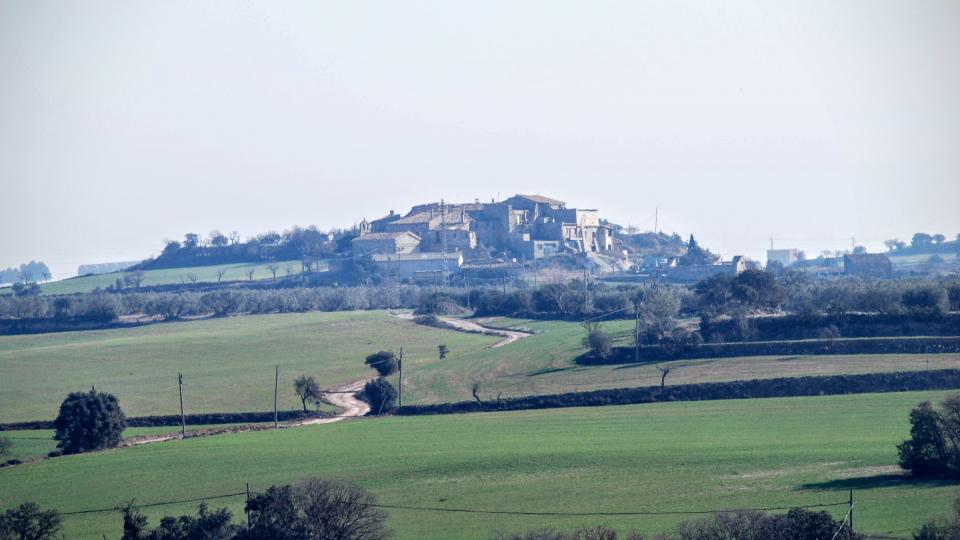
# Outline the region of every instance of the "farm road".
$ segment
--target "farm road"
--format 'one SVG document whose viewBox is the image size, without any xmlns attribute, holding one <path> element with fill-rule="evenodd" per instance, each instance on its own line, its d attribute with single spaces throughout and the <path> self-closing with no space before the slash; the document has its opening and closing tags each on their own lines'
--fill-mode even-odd
<svg viewBox="0 0 960 540">
<path fill-rule="evenodd" d="M 449 317 L 438 317 L 438 319 L 457 330 L 469 332 L 476 332 L 488 335 L 493 335 L 502 337 L 503 338 L 491 346 L 494 348 L 501 347 L 532 335 L 532 333 L 488 327 L 471 320 Z M 415 315 L 411 312 L 403 313 L 391 313 L 390 316 L 402 319 L 413 320 Z"/>
</svg>

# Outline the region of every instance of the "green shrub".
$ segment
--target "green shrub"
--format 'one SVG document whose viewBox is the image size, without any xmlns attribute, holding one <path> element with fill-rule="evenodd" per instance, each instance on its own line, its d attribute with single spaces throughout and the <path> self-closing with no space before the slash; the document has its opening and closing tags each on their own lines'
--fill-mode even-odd
<svg viewBox="0 0 960 540">
<path fill-rule="evenodd" d="M 58 442 L 58 447 L 68 454 L 85 452 L 95 450 L 115 447 L 120 442 L 122 432 L 126 426 L 126 419 L 115 396 L 105 393 L 98 393 L 92 388 L 88 393 L 76 392 L 69 395 L 61 405 L 59 413 L 54 423 L 55 433 L 54 437 Z"/>
</svg>

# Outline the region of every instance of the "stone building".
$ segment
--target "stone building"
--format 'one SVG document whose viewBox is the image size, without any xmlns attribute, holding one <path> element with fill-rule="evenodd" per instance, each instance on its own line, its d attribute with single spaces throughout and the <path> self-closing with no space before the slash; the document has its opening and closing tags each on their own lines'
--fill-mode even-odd
<svg viewBox="0 0 960 540">
<path fill-rule="evenodd" d="M 419 236 L 406 230 L 398 232 L 370 232 L 354 238 L 351 243 L 354 255 L 367 254 L 408 254 L 418 252 L 421 240 Z"/>
<path fill-rule="evenodd" d="M 459 272 L 463 262 L 462 253 L 449 253 L 424 252 L 418 253 L 381 254 L 373 255 L 372 259 L 380 267 L 382 275 L 401 281 L 413 281 L 421 283 L 441 283 L 444 275 L 450 276 Z"/>
</svg>

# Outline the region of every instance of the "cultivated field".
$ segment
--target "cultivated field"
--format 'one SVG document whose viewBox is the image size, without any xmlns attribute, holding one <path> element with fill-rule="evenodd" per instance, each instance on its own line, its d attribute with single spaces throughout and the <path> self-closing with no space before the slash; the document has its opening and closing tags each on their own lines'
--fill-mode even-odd
<svg viewBox="0 0 960 540">
<path fill-rule="evenodd" d="M 53 419 L 63 398 L 71 391 L 86 390 L 92 386 L 117 395 L 127 416 L 178 414 L 177 371 L 183 371 L 186 413 L 264 411 L 273 409 L 274 365 L 280 364 L 280 407 L 286 409 L 300 408 L 300 402 L 292 388 L 293 380 L 301 374 L 313 375 L 323 388 L 373 375 L 372 371 L 362 363 L 366 355 L 381 349 L 404 350 L 406 371 L 416 372 L 420 367 L 438 362 L 437 345 L 445 342 L 450 350 L 448 361 L 496 342 L 497 338 L 429 328 L 387 316 L 385 311 L 257 315 L 161 324 L 125 329 L 0 337 L 0 422 Z"/>
<path fill-rule="evenodd" d="M 365 355 L 382 348 L 405 349 L 404 402 L 409 404 L 470 400 L 472 382 L 480 382 L 482 399 L 502 397 L 660 384 L 660 375 L 653 364 L 610 366 L 577 366 L 573 359 L 582 352 L 583 329 L 575 322 L 495 320 L 495 324 L 528 327 L 540 333 L 501 348 L 489 348 L 498 338 L 425 327 L 378 312 L 352 312 L 261 315 L 160 324 L 129 329 L 0 337 L 0 422 L 52 419 L 66 393 L 91 387 L 117 394 L 128 416 L 178 413 L 176 372 L 183 371 L 187 413 L 261 411 L 273 409 L 273 365 L 281 365 L 281 408 L 292 409 L 301 405 L 291 387 L 294 378 L 304 372 L 315 377 L 322 388 L 372 375 L 362 362 Z M 960 354 L 934 355 L 878 355 L 761 357 L 676 361 L 667 384 L 826 374 L 953 368 L 960 368 Z M 604 328 L 627 342 L 633 325 L 628 320 L 605 323 Z M 436 346 L 445 342 L 450 351 L 446 360 L 438 361 Z"/>
<path fill-rule="evenodd" d="M 583 352 L 584 329 L 577 323 L 557 321 L 536 321 L 496 318 L 483 321 L 495 326 L 534 330 L 537 334 L 503 348 L 474 350 L 444 363 L 425 366 L 409 376 L 405 373 L 405 395 L 411 396 L 412 402 L 437 402 L 472 399 L 470 389 L 472 381 L 481 383 L 481 398 L 490 399 L 501 393 L 503 397 L 581 391 L 609 388 L 660 385 L 661 376 L 654 363 L 596 366 L 576 365 L 573 360 Z M 960 368 L 960 354 L 936 354 L 929 355 L 775 356 L 673 361 L 669 363 L 674 367 L 667 380 L 667 384 L 676 384 L 815 375 L 849 374 L 951 368 Z M 617 343 L 632 344 L 633 321 L 620 320 L 603 323 L 603 330 L 611 334 Z"/>
<path fill-rule="evenodd" d="M 196 283 L 218 282 L 219 271 L 224 271 L 222 281 L 248 281 L 247 271 L 254 269 L 253 280 L 273 279 L 273 274 L 268 268 L 269 264 L 257 263 L 237 263 L 231 264 L 195 267 L 151 270 L 145 271 L 141 286 L 191 283 L 191 275 L 196 276 Z M 118 278 L 122 280 L 123 272 L 116 272 L 104 274 L 71 278 L 52 282 L 41 285 L 42 293 L 47 294 L 68 294 L 89 292 L 98 287 L 105 288 L 114 284 Z M 289 268 L 292 275 L 299 275 L 301 268 L 300 261 L 282 261 L 275 264 L 280 268 L 277 274 L 278 279 L 286 276 L 286 269 Z"/>
<path fill-rule="evenodd" d="M 909 434 L 908 410 L 922 399 L 941 400 L 943 392 L 890 394 L 678 403 L 425 417 L 368 418 L 328 425 L 176 441 L 32 463 L 0 470 L 1 508 L 29 500 L 67 512 L 110 507 L 134 498 L 141 504 L 243 492 L 247 481 L 256 490 L 311 474 L 349 478 L 376 492 L 382 504 L 534 512 L 589 512 L 684 511 L 844 502 L 850 488 L 856 492 L 856 527 L 861 531 L 904 537 L 929 516 L 946 512 L 959 486 L 937 482 L 917 482 L 898 473 L 895 445 Z M 605 523 L 620 530 L 665 531 L 691 516 L 577 517 L 458 514 L 391 509 L 389 523 L 401 539 L 485 538 L 496 528 L 515 530 L 545 526 L 568 527 Z M 122 523 L 118 512 L 66 516 L 66 535 L 73 538 L 117 537 Z M 160 515 L 195 511 L 196 502 L 147 509 L 155 524 Z M 227 505 L 242 518 L 242 496 L 211 501 L 212 505 Z M 837 505 L 831 512 L 840 518 L 846 509 Z"/>
</svg>

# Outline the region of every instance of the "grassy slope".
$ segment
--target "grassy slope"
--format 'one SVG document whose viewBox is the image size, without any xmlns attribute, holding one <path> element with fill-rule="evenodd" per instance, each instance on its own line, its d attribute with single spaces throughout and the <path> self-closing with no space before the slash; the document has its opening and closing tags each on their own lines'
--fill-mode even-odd
<svg viewBox="0 0 960 540">
<path fill-rule="evenodd" d="M 310 474 L 349 478 L 373 490 L 384 504 L 394 504 L 524 511 L 579 511 L 696 510 L 806 504 L 846 500 L 848 488 L 856 490 L 858 530 L 903 536 L 929 516 L 946 512 L 957 485 L 916 482 L 897 474 L 895 444 L 908 435 L 907 413 L 921 399 L 941 399 L 942 392 L 913 393 L 681 403 L 446 416 L 369 419 L 289 430 L 210 437 L 37 462 L 0 471 L 1 508 L 29 500 L 65 511 L 107 507 L 134 498 L 143 503 L 240 492 L 249 481 L 255 490 Z M 497 527 L 513 530 L 546 526 L 567 527 L 605 523 L 623 530 L 634 528 L 648 532 L 671 529 L 683 516 L 557 518 L 452 514 L 390 510 L 390 524 L 401 538 L 484 538 Z M 109 513 L 67 517 L 67 536 L 80 539 L 119 534 L 120 515 Z M 148 509 L 154 523 L 161 514 L 194 511 L 195 503 Z M 240 513 L 242 501 L 237 498 L 213 501 Z"/>
<path fill-rule="evenodd" d="M 412 401 L 422 402 L 472 399 L 470 389 L 473 382 L 481 382 L 481 397 L 490 398 L 502 392 L 504 397 L 622 387 L 660 385 L 660 374 L 654 364 L 607 366 L 577 366 L 572 360 L 583 351 L 581 343 L 584 331 L 577 323 L 550 321 L 536 321 L 499 318 L 488 321 L 495 326 L 528 328 L 540 333 L 503 348 L 481 349 L 466 353 L 441 364 L 429 365 L 406 377 L 405 393 Z M 960 368 L 960 354 L 930 355 L 779 356 L 677 361 L 671 363 L 676 369 L 669 375 L 668 382 L 672 384 L 810 375 L 869 373 L 873 372 L 949 368 Z M 632 343 L 633 321 L 612 321 L 603 324 L 603 329 L 613 335 L 616 341 L 626 344 Z"/>
<path fill-rule="evenodd" d="M 443 341 L 450 345 L 450 360 L 495 342 L 496 338 L 416 326 L 412 322 L 391 318 L 384 312 L 367 312 L 258 315 L 162 324 L 128 329 L 0 337 L 0 422 L 53 418 L 62 399 L 70 392 L 94 387 L 117 394 L 128 416 L 178 413 L 176 372 L 184 372 L 185 409 L 187 413 L 269 410 L 273 408 L 274 364 L 280 364 L 280 408 L 289 409 L 301 406 L 291 386 L 294 378 L 304 372 L 315 377 L 322 388 L 372 375 L 362 360 L 367 354 L 382 349 L 405 350 L 405 368 L 413 371 L 437 361 L 436 346 Z"/>
<path fill-rule="evenodd" d="M 218 278 L 218 271 L 222 269 L 226 271 L 223 277 L 223 281 L 234 281 L 247 280 L 246 270 L 254 269 L 254 280 L 272 279 L 272 274 L 264 263 L 237 263 L 231 264 L 182 268 L 162 269 L 145 271 L 145 277 L 141 286 L 189 283 L 188 274 L 196 274 L 198 282 L 216 282 Z M 114 284 L 117 279 L 122 277 L 121 271 L 107 274 L 72 278 L 48 283 L 41 285 L 43 294 L 67 294 L 91 291 L 97 287 L 104 288 Z M 276 263 L 281 268 L 278 272 L 278 278 L 286 275 L 285 270 L 288 265 L 294 275 L 300 274 L 300 261 L 285 261 Z"/>
<path fill-rule="evenodd" d="M 472 382 L 481 382 L 481 397 L 524 395 L 659 384 L 659 373 L 653 365 L 579 367 L 572 362 L 581 351 L 582 328 L 573 322 L 497 320 L 499 324 L 528 326 L 542 333 L 501 348 L 489 348 L 496 338 L 417 326 L 409 321 L 390 318 L 383 312 L 349 312 L 264 315 L 163 324 L 129 329 L 0 337 L 0 423 L 52 418 L 66 393 L 94 386 L 117 394 L 129 416 L 177 413 L 176 371 L 184 371 L 186 410 L 194 413 L 272 409 L 273 364 L 281 365 L 281 408 L 293 408 L 300 405 L 291 388 L 292 380 L 302 372 L 315 376 L 323 388 L 371 374 L 362 364 L 362 357 L 376 349 L 405 347 L 404 396 L 406 404 L 469 399 Z M 935 355 L 888 355 L 765 357 L 679 361 L 667 381 L 672 384 L 803 375 L 960 367 L 959 354 Z M 606 323 L 605 328 L 627 341 L 632 326 L 629 320 Z M 444 362 L 437 361 L 436 346 L 443 341 L 451 351 Z"/>
</svg>

